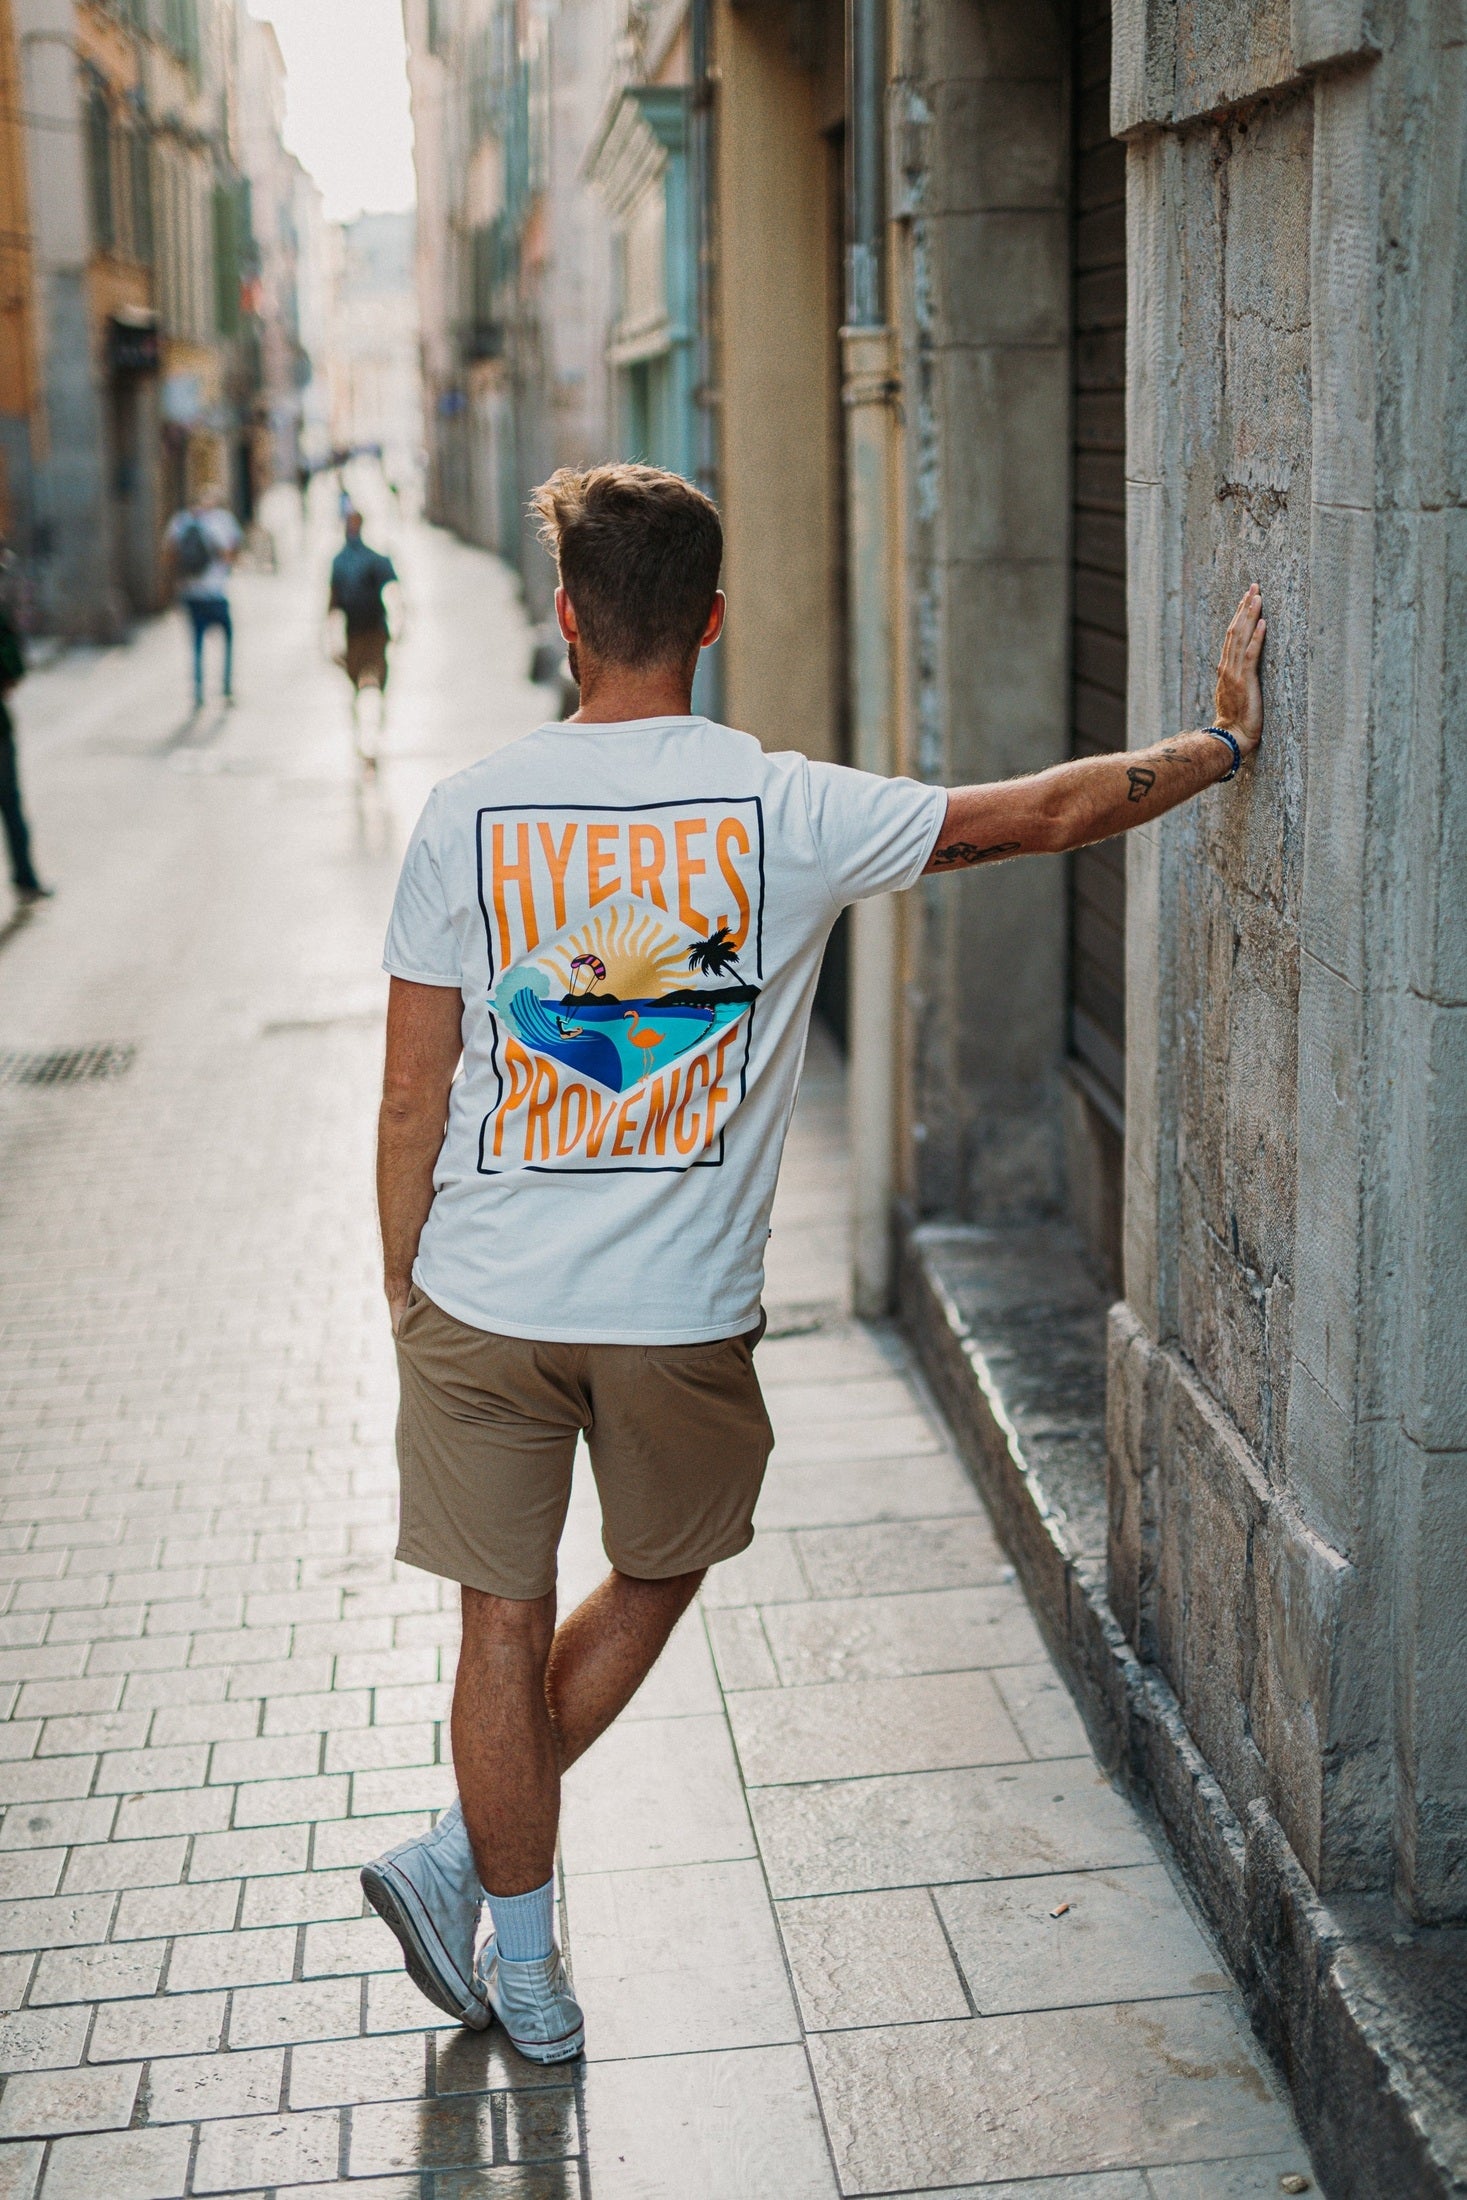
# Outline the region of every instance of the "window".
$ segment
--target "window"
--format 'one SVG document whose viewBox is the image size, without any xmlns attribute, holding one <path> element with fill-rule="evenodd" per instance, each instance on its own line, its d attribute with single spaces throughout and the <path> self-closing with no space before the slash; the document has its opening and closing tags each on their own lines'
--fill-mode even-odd
<svg viewBox="0 0 1467 2200">
<path fill-rule="evenodd" d="M 128 133 L 126 147 L 130 171 L 132 212 L 132 250 L 137 259 L 151 265 L 155 257 L 155 233 L 153 199 L 152 150 L 149 136 L 144 129 L 135 127 Z"/>
<path fill-rule="evenodd" d="M 116 243 L 116 209 L 112 168 L 112 119 L 105 93 L 99 83 L 94 83 L 88 93 L 85 123 L 86 148 L 93 240 L 95 248 L 111 251 Z"/>
<path fill-rule="evenodd" d="M 215 289 L 215 324 L 218 335 L 235 338 L 240 332 L 241 243 L 240 204 L 236 190 L 229 184 L 218 184 L 213 191 L 213 233 Z"/>
<path fill-rule="evenodd" d="M 200 68 L 201 51 L 197 0 L 164 0 L 163 33 L 165 40 L 196 74 Z"/>
</svg>

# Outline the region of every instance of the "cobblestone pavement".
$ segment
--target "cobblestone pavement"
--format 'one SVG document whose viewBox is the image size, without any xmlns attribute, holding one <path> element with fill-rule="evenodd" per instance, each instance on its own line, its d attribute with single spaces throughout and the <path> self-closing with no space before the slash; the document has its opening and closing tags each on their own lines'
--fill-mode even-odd
<svg viewBox="0 0 1467 2200">
<path fill-rule="evenodd" d="M 125 651 L 71 659 L 30 682 L 19 703 L 39 852 L 63 893 L 32 920 L 0 926 L 0 1525 L 7 1585 L 1 1616 L 0 2200 L 173 2200 L 181 2194 L 408 2200 L 797 2200 L 914 2190 L 1072 2200 L 1227 2200 L 1272 2192 L 1307 2160 L 1231 1996 L 1136 1817 L 1102 1782 L 984 1517 L 894 1339 L 844 1316 L 840 1076 L 827 1050 L 812 1056 L 778 1211 L 761 1367 L 780 1439 L 753 1550 L 717 1573 L 639 1701 L 567 1781 L 563 1912 L 589 2039 L 583 2068 L 538 2074 L 490 2036 L 446 2029 L 400 1973 L 395 1942 L 362 1905 L 356 1867 L 448 1801 L 446 1715 L 457 1619 L 443 1585 L 393 1564 L 392 1367 L 376 1286 L 370 1174 L 383 918 L 403 837 L 431 780 L 536 719 L 523 627 L 502 570 L 442 537 L 402 530 L 413 604 L 379 783 L 357 782 L 341 693 L 319 645 L 320 540 L 239 585 L 242 705 L 187 724 L 182 638 L 170 622 Z M 596 1521 L 578 1494 L 563 1560 L 570 1595 L 597 1576 Z M 96 1043 L 108 1074 L 38 1085 L 37 1058 Z"/>
</svg>

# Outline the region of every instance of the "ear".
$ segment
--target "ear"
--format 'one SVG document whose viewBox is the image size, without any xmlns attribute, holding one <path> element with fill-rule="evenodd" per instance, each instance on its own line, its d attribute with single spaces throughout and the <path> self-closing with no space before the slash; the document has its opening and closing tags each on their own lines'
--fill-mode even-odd
<svg viewBox="0 0 1467 2200">
<path fill-rule="evenodd" d="M 701 649 L 706 649 L 717 642 L 723 630 L 726 618 L 727 602 L 724 592 L 720 589 L 715 595 L 706 626 L 699 645 Z"/>
<path fill-rule="evenodd" d="M 562 637 L 568 645 L 576 645 L 579 640 L 578 624 L 572 603 L 564 587 L 557 587 L 554 600 L 557 620 Z"/>
</svg>

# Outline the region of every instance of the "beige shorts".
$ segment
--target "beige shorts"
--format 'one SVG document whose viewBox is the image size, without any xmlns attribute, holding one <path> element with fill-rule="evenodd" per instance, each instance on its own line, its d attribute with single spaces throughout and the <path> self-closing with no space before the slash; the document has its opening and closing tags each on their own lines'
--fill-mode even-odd
<svg viewBox="0 0 1467 2200">
<path fill-rule="evenodd" d="M 556 1585 L 556 1554 L 568 1506 L 576 1441 L 584 1432 L 602 1506 L 604 1547 L 614 1568 L 637 1578 L 662 1579 L 702 1569 L 745 1549 L 773 1438 L 752 1359 L 763 1324 L 747 1336 L 710 1343 L 649 1346 L 540 1342 L 483 1331 L 458 1322 L 414 1286 L 397 1335 L 401 1398 L 397 1437 L 401 1487 L 399 1559 L 505 1599 L 537 1599 Z"/>
</svg>

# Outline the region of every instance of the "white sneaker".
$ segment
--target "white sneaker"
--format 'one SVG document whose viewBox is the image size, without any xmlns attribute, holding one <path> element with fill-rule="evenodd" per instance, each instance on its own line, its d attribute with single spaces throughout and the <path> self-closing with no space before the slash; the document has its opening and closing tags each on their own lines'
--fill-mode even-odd
<svg viewBox="0 0 1467 2200">
<path fill-rule="evenodd" d="M 361 1882 L 368 1900 L 398 1938 L 408 1974 L 421 1993 L 461 2023 L 476 2030 L 487 2028 L 491 2012 L 475 1975 L 475 1939 L 483 1896 L 459 1803 L 456 1799 L 431 1832 L 392 1849 L 362 1869 Z"/>
<path fill-rule="evenodd" d="M 569 2060 L 580 2054 L 584 2044 L 583 2014 L 570 1992 L 563 1958 L 557 1947 L 546 1958 L 530 1961 L 513 1961 L 499 1957 L 492 1933 L 481 1951 L 475 1981 L 521 2056 L 543 2065 Z"/>
</svg>

